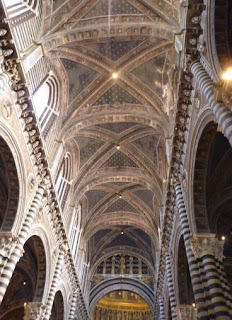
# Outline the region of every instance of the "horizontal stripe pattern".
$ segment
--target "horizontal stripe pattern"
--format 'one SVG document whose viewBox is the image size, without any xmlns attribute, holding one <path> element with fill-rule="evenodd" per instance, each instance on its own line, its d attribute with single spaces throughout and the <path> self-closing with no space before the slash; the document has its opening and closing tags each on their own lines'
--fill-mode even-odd
<svg viewBox="0 0 232 320">
<path fill-rule="evenodd" d="M 190 230 L 189 225 L 186 208 L 182 191 L 181 183 L 177 183 L 175 187 L 176 199 L 177 209 L 178 207 L 181 223 L 181 228 L 185 246 L 186 252 L 189 268 L 190 275 L 193 289 L 195 301 L 198 312 L 198 320 L 208 320 L 210 319 L 206 302 L 204 290 L 202 284 L 202 278 L 199 271 L 199 265 L 195 258 L 194 254 L 193 254 L 190 242 L 191 233 Z"/>
<path fill-rule="evenodd" d="M 213 82 L 203 67 L 200 62 L 196 62 L 192 64 L 191 69 L 192 73 L 196 80 L 197 85 L 200 87 L 201 91 L 205 97 L 207 102 L 211 108 L 213 113 L 215 116 L 222 129 L 222 131 L 224 135 L 228 140 L 231 146 L 232 146 L 232 112 L 222 103 L 216 102 L 214 99 L 214 93 L 213 88 L 214 84 Z"/>
</svg>

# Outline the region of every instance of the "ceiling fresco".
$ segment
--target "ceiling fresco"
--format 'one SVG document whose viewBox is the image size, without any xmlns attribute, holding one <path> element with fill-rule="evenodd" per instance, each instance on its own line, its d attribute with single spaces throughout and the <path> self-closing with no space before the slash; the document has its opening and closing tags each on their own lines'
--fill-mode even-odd
<svg viewBox="0 0 232 320">
<path fill-rule="evenodd" d="M 159 241 L 159 212 L 164 200 L 165 180 L 167 174 L 168 164 L 166 156 L 166 140 L 170 135 L 172 128 L 174 97 L 172 89 L 176 88 L 176 67 L 178 63 L 173 44 L 173 35 L 178 29 L 177 14 L 173 1 L 127 0 L 107 0 L 63 1 L 57 0 L 47 5 L 44 26 L 44 33 L 41 37 L 45 54 L 53 60 L 57 73 L 63 75 L 63 83 L 67 83 L 67 106 L 62 112 L 62 126 L 60 136 L 68 150 L 72 153 L 75 168 L 72 179 L 72 187 L 74 191 L 73 203 L 82 205 L 83 211 L 83 238 L 88 244 L 90 267 L 97 263 L 99 258 L 109 250 L 115 254 L 119 251 L 129 255 L 136 253 L 148 261 L 154 273 L 155 267 L 155 256 Z"/>
</svg>

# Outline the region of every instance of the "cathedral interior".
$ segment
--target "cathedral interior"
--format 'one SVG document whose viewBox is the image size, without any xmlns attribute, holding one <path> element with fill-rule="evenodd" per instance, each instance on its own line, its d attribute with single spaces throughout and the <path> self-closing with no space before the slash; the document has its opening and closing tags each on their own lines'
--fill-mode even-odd
<svg viewBox="0 0 232 320">
<path fill-rule="evenodd" d="M 232 4 L 231 0 L 0 0 L 0 279 L 0 320 L 221 320 L 232 319 Z"/>
</svg>

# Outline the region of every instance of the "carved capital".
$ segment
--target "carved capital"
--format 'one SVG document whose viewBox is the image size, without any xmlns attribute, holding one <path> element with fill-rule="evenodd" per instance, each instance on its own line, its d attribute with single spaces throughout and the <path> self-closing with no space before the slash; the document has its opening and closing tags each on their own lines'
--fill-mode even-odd
<svg viewBox="0 0 232 320">
<path fill-rule="evenodd" d="M 179 320 L 192 320 L 196 319 L 196 309 L 194 308 L 190 305 L 178 305 L 180 306 L 176 307 L 176 313 L 178 317 Z"/>
<path fill-rule="evenodd" d="M 223 258 L 223 248 L 224 242 L 220 240 L 217 239 L 215 234 L 198 234 L 190 239 L 190 243 L 194 254 L 196 258 L 200 258 L 206 255 L 211 255 L 215 257 L 217 259 L 221 261 Z"/>
<path fill-rule="evenodd" d="M 36 319 L 41 315 L 44 308 L 43 304 L 39 302 L 30 302 L 24 306 L 24 310 L 25 314 L 23 320 L 29 320 Z"/>
<path fill-rule="evenodd" d="M 9 256 L 10 250 L 14 247 L 15 241 L 11 233 L 6 232 L 1 232 L 0 235 L 0 256 L 4 257 L 2 258 L 7 258 Z"/>
</svg>

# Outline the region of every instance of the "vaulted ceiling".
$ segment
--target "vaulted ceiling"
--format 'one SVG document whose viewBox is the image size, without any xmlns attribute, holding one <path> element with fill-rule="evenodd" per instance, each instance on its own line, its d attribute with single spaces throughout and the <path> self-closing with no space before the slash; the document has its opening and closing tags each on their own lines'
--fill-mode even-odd
<svg viewBox="0 0 232 320">
<path fill-rule="evenodd" d="M 62 80 L 62 89 L 63 103 L 60 115 L 62 119 L 61 138 L 72 154 L 74 161 L 74 174 L 73 178 L 74 202 L 82 204 L 84 229 L 83 236 L 89 244 L 90 251 L 89 256 L 93 264 L 107 249 L 116 252 L 124 248 L 126 252 L 138 252 L 155 265 L 154 253 L 158 248 L 158 233 L 160 209 L 164 199 L 165 180 L 168 168 L 166 153 L 166 140 L 171 136 L 174 111 L 175 91 L 178 75 L 177 59 L 173 45 L 173 34 L 178 31 L 177 10 L 173 0 L 162 1 L 158 0 L 74 0 L 67 1 L 59 0 L 50 1 L 46 0 L 44 29 L 40 39 L 43 44 L 45 55 L 51 59 L 59 76 Z M 118 74 L 112 78 L 113 73 Z"/>
</svg>

